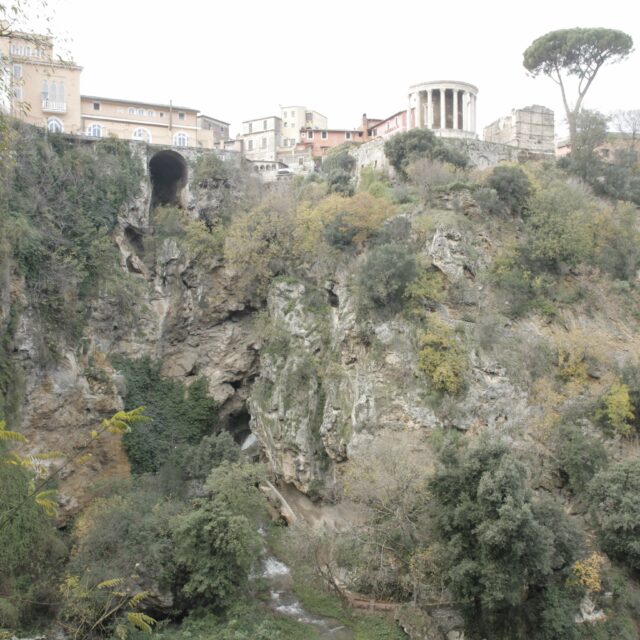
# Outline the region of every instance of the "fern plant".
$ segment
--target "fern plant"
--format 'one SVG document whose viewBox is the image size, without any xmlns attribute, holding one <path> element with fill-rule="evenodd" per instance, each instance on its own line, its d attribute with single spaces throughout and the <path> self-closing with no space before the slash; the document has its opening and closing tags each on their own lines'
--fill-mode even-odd
<svg viewBox="0 0 640 640">
<path fill-rule="evenodd" d="M 75 640 L 82 639 L 95 635 L 111 635 L 120 640 L 127 640 L 131 631 L 136 629 L 149 634 L 156 623 L 155 619 L 141 610 L 145 600 L 150 592 L 137 589 L 136 584 L 137 576 L 119 577 L 112 578 L 93 585 L 76 575 L 67 575 L 60 588 L 64 602 L 61 617 L 65 629 Z"/>
</svg>

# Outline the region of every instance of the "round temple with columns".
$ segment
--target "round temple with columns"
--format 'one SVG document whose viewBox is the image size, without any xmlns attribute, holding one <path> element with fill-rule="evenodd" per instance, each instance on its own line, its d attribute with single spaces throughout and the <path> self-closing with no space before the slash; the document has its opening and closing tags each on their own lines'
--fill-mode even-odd
<svg viewBox="0 0 640 640">
<path fill-rule="evenodd" d="M 476 129 L 476 104 L 478 88 L 469 83 L 454 81 L 436 81 L 417 84 L 410 87 L 407 115 L 408 129 L 427 127 L 437 135 L 444 137 L 477 138 Z"/>
</svg>

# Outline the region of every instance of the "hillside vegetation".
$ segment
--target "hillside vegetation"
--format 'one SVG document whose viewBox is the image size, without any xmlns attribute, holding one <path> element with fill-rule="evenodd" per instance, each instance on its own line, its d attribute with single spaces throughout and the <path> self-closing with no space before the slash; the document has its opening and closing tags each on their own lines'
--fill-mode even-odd
<svg viewBox="0 0 640 640">
<path fill-rule="evenodd" d="M 349 152 L 338 149 L 319 173 L 262 186 L 243 170 L 203 154 L 191 162 L 188 205 L 144 209 L 140 243 L 127 236 L 134 202 L 149 196 L 142 156 L 115 139 L 86 144 L 11 123 L 2 149 L 0 195 L 0 629 L 13 633 L 60 629 L 67 638 L 138 638 L 148 631 L 171 640 L 323 638 L 323 628 L 277 609 L 260 563 L 271 553 L 292 568 L 292 591 L 308 613 L 339 623 L 352 638 L 467 638 L 563 640 L 640 638 L 640 361 L 640 232 L 633 192 L 598 188 L 607 182 L 580 173 L 583 164 L 548 160 L 479 170 L 425 131 L 417 142 L 398 135 L 389 151 L 396 177 L 365 169 L 356 185 Z M 125 471 L 82 486 L 83 498 L 71 508 L 72 479 L 110 468 L 108 453 L 119 445 Z M 70 371 L 92 427 L 52 400 L 63 395 Z M 132 413 L 145 407 L 116 434 L 95 430 L 117 409 Z M 288 498 L 299 520 L 283 520 L 284 508 L 268 489 L 275 484 Z M 376 602 L 381 613 L 362 613 L 347 606 L 359 598 Z M 239 448 L 251 429 L 261 453 L 246 455 Z M 49 415 L 56 426 L 34 420 Z"/>
</svg>

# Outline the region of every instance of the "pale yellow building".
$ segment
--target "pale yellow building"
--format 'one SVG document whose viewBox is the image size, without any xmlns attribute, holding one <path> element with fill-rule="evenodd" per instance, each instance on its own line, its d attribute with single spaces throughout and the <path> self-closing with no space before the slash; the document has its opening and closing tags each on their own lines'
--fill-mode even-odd
<svg viewBox="0 0 640 640">
<path fill-rule="evenodd" d="M 212 138 L 198 129 L 198 109 L 157 103 L 136 102 L 129 100 L 90 96 L 81 96 L 81 106 L 82 128 L 84 135 L 97 138 L 111 136 L 125 139 L 138 140 L 154 144 L 180 146 L 213 148 Z"/>
<path fill-rule="evenodd" d="M 82 128 L 80 109 L 80 75 L 82 68 L 74 63 L 55 60 L 51 38 L 21 33 L 14 34 L 0 36 L 0 52 L 2 56 L 4 71 L 2 105 L 7 112 L 31 124 L 46 127 L 53 132 L 80 133 Z"/>
<path fill-rule="evenodd" d="M 163 145 L 206 148 L 225 147 L 229 137 L 229 123 L 198 113 L 197 109 L 169 104 L 151 103 L 120 99 L 80 95 L 81 67 L 72 62 L 65 62 L 55 59 L 52 39 L 34 34 L 16 33 L 0 36 L 0 53 L 2 60 L 0 67 L 0 109 L 33 125 L 47 127 L 49 131 L 81 135 L 96 138 L 111 136 Z"/>
</svg>

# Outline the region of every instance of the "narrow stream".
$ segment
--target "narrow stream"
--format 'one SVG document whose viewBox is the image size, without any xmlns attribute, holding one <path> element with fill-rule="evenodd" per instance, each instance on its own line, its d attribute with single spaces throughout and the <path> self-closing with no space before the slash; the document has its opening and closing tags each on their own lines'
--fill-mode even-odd
<svg viewBox="0 0 640 640">
<path fill-rule="evenodd" d="M 282 562 L 271 555 L 266 555 L 262 561 L 261 576 L 267 583 L 270 595 L 269 605 L 274 611 L 293 618 L 300 622 L 314 627 L 317 631 L 320 638 L 338 640 L 353 640 L 354 636 L 353 632 L 338 621 L 333 619 L 307 613 L 300 602 L 293 593 L 292 588 L 293 583 L 289 568 Z"/>
</svg>

